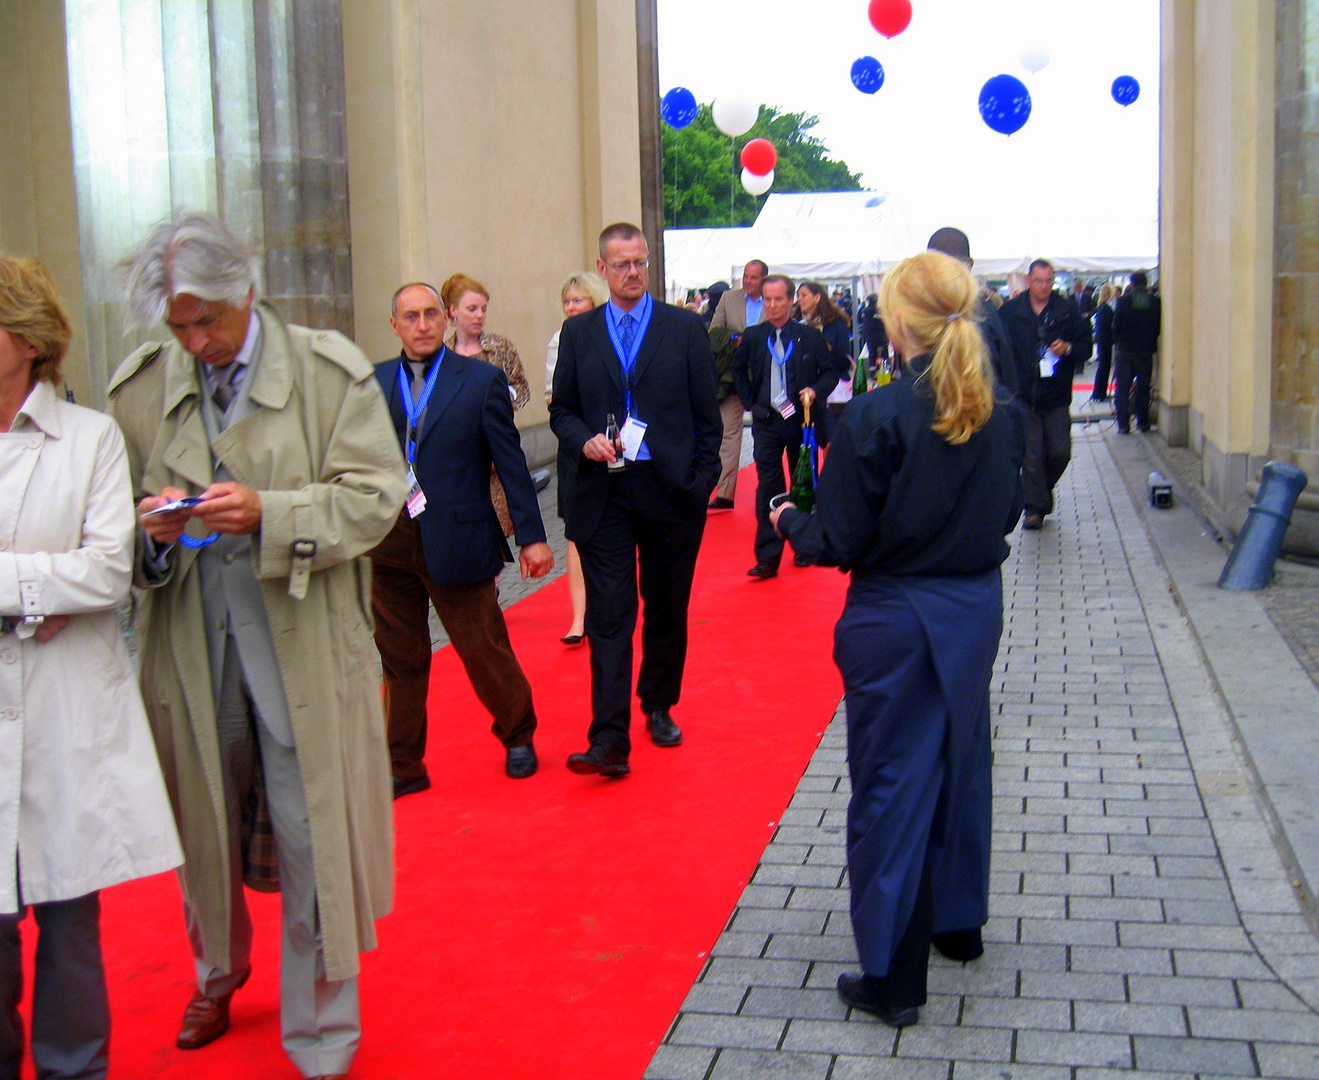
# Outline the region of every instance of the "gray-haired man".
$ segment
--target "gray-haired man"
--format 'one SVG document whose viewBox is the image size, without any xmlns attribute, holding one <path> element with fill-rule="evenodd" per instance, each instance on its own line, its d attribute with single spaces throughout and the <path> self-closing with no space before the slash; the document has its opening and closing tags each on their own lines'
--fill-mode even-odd
<svg viewBox="0 0 1319 1080">
<path fill-rule="evenodd" d="M 198 987 L 185 1013 L 177 1045 L 199 1049 L 228 1030 L 230 1000 L 250 971 L 251 928 L 243 881 L 270 888 L 275 868 L 282 897 L 281 1020 L 285 1050 L 305 1077 L 346 1074 L 361 1037 L 357 993 L 358 952 L 374 946 L 373 922 L 392 904 L 392 791 L 370 626 L 367 552 L 387 534 L 406 495 L 406 473 L 371 363 L 341 335 L 286 324 L 260 297 L 252 260 L 228 230 L 208 215 L 190 214 L 156 226 L 127 263 L 129 304 L 139 325 L 167 324 L 174 341 L 145 346 L 123 363 L 110 385 L 110 409 L 124 429 L 144 533 L 138 580 L 147 590 L 138 618 L 142 686 L 186 855 L 181 877 Z M 166 510 L 184 497 L 200 502 Z"/>
</svg>

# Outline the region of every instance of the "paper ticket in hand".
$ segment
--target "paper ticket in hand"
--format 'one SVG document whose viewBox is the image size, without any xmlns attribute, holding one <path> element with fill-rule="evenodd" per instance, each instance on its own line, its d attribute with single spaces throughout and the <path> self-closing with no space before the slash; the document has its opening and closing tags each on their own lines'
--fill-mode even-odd
<svg viewBox="0 0 1319 1080">
<path fill-rule="evenodd" d="M 1048 348 L 1042 349 L 1039 364 L 1039 373 L 1041 377 L 1051 377 L 1055 372 L 1056 365 L 1059 358 Z"/>
<path fill-rule="evenodd" d="M 629 415 L 622 427 L 620 433 L 623 444 L 623 456 L 625 461 L 636 461 L 644 441 L 647 424 Z"/>
</svg>

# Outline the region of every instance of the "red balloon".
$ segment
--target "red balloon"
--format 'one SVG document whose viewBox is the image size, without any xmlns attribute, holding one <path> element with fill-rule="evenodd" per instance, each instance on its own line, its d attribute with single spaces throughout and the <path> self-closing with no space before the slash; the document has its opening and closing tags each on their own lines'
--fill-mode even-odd
<svg viewBox="0 0 1319 1080">
<path fill-rule="evenodd" d="M 741 151 L 740 160 L 742 166 L 750 173 L 757 176 L 764 176 L 774 169 L 777 163 L 777 151 L 769 140 L 762 138 L 757 138 L 748 142 Z"/>
<path fill-rule="evenodd" d="M 868 11 L 869 19 L 875 30 L 887 38 L 891 38 L 903 32 L 909 26 L 912 16 L 912 7 L 911 0 L 870 0 Z"/>
</svg>

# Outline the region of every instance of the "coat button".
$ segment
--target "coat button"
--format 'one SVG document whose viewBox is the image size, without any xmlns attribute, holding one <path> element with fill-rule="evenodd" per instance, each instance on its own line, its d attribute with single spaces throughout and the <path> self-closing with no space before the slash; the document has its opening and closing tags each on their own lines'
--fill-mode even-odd
<svg viewBox="0 0 1319 1080">
<path fill-rule="evenodd" d="M 29 449 L 40 449 L 42 442 L 41 438 L 34 436 L 28 440 L 27 445 Z"/>
<path fill-rule="evenodd" d="M 8 650 L 3 653 L 3 663 L 10 665 L 14 664 L 17 661 L 18 657 L 17 653 L 13 650 Z"/>
<path fill-rule="evenodd" d="M 223 557 L 223 562 L 227 565 L 233 563 L 236 556 L 234 552 L 228 552 Z"/>
<path fill-rule="evenodd" d="M 19 710 L 11 705 L 0 710 L 0 720 L 9 721 L 17 719 L 19 714 Z"/>
</svg>

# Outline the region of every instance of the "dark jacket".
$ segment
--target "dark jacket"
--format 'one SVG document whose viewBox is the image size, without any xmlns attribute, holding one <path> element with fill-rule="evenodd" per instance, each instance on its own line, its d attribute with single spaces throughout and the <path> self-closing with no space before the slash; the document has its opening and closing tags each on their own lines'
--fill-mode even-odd
<svg viewBox="0 0 1319 1080">
<path fill-rule="evenodd" d="M 483 361 L 462 357 L 445 348 L 440 355 L 441 367 L 417 437 L 415 472 L 428 504 L 418 520 L 429 576 L 439 586 L 472 584 L 494 578 L 512 556 L 490 498 L 490 477 L 492 463 L 505 490 L 516 541 L 521 546 L 547 540 L 536 495 L 514 421 L 507 379 L 499 368 Z M 398 372 L 404 364 L 402 356 L 376 365 L 375 372 L 387 401 L 399 441 L 405 452 L 406 418 Z"/>
<path fill-rule="evenodd" d="M 1075 303 L 1055 291 L 1051 295 L 1041 315 L 1037 316 L 1031 305 L 1029 293 L 1025 291 L 1005 303 L 999 312 L 1005 330 L 1012 344 L 1018 369 L 1018 395 L 1027 406 L 1042 410 L 1069 404 L 1072 396 L 1072 380 L 1076 369 L 1090 358 L 1092 351 L 1092 336 L 1089 324 L 1080 314 Z M 1040 377 L 1040 361 L 1043 349 L 1059 338 L 1073 347 L 1067 355 L 1051 362 L 1052 375 Z"/>
<path fill-rule="evenodd" d="M 1114 314 L 1114 309 L 1112 303 L 1106 303 L 1099 306 L 1094 317 L 1094 335 L 1095 343 L 1101 355 L 1111 349 L 1113 342 L 1112 330 Z"/>
<path fill-rule="evenodd" d="M 798 408 L 792 420 L 800 425 L 804 420 L 804 410 L 800 407 L 799 392 L 808 385 L 815 390 L 816 400 L 812 408 L 812 419 L 816 426 L 817 440 L 822 447 L 827 442 L 826 419 L 826 401 L 841 377 L 846 377 L 849 368 L 847 355 L 840 356 L 831 350 L 820 332 L 800 322 L 790 320 L 782 327 L 785 352 L 790 341 L 794 350 L 785 365 L 786 387 L 789 398 Z M 766 321 L 746 330 L 733 357 L 731 367 L 741 400 L 752 412 L 753 420 L 768 418 L 770 408 L 762 403 L 762 392 L 767 390 L 771 360 L 769 341 L 775 329 L 770 322 Z"/>
<path fill-rule="evenodd" d="M 779 527 L 796 551 L 818 564 L 839 566 L 854 573 L 875 572 L 896 575 L 952 575 L 984 573 L 1000 565 L 1009 553 L 1004 536 L 1014 528 L 1023 508 L 1019 469 L 1025 453 L 1025 436 L 1018 408 L 997 401 L 988 423 L 965 443 L 954 447 L 934 431 L 934 394 L 925 373 L 928 357 L 908 362 L 906 377 L 853 399 L 844 410 L 823 469 L 813 515 L 790 509 L 780 517 Z"/>
<path fill-rule="evenodd" d="M 981 297 L 979 303 L 978 320 L 997 382 L 1014 396 L 1018 394 L 1020 382 L 1019 366 L 1012 341 L 1008 336 L 998 311 L 990 302 Z"/>
<path fill-rule="evenodd" d="M 695 313 L 656 301 L 631 375 L 635 415 L 648 425 L 645 440 L 656 475 L 675 507 L 702 515 L 720 472 L 719 450 L 723 430 L 716 394 L 715 367 L 705 326 Z M 563 324 L 550 408 L 550 423 L 561 447 L 559 475 L 567 537 L 577 542 L 589 540 L 599 523 L 610 490 L 606 464 L 589 460 L 581 451 L 586 442 L 604 430 L 611 412 L 621 425 L 625 417 L 621 364 L 611 341 L 606 321 L 607 304 L 570 318 Z"/>
<path fill-rule="evenodd" d="M 1161 325 L 1161 299 L 1144 289 L 1132 288 L 1118 299 L 1112 323 L 1113 345 L 1117 350 L 1133 353 L 1152 353 L 1157 351 Z"/>
</svg>

